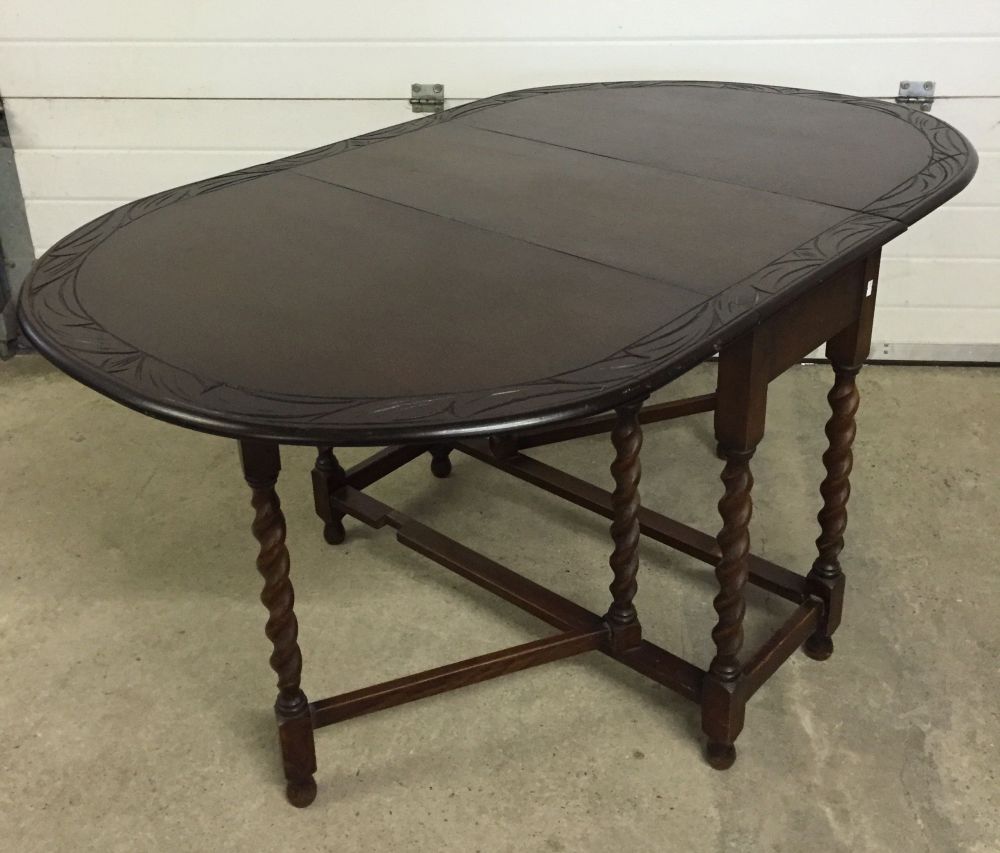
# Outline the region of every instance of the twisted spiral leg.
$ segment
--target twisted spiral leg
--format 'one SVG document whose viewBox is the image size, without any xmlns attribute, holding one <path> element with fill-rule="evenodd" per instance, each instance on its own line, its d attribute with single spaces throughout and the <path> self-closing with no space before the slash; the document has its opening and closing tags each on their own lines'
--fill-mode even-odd
<svg viewBox="0 0 1000 853">
<path fill-rule="evenodd" d="M 716 646 L 716 653 L 709 671 L 723 682 L 736 681 L 740 671 L 739 653 L 743 643 L 743 621 L 745 612 L 744 589 L 748 579 L 749 534 L 748 528 L 752 512 L 751 492 L 753 479 L 749 466 L 753 451 L 729 452 L 721 478 L 725 486 L 725 494 L 717 505 L 724 524 L 717 537 L 721 555 L 715 571 L 720 590 L 712 602 L 719 618 L 711 634 Z"/>
<path fill-rule="evenodd" d="M 708 762 L 714 769 L 725 770 L 732 766 L 736 758 L 735 740 L 743 728 L 746 698 L 742 686 L 739 656 L 743 642 L 743 623 L 745 611 L 744 589 L 748 580 L 749 524 L 752 512 L 751 491 L 754 481 L 749 466 L 753 449 L 741 451 L 725 451 L 726 464 L 721 476 L 726 491 L 717 505 L 724 524 L 717 537 L 721 555 L 715 571 L 720 589 L 713 602 L 718 618 L 712 634 L 717 651 L 702 685 L 702 728 L 708 736 L 706 756 Z"/>
<path fill-rule="evenodd" d="M 612 497 L 613 519 L 610 530 L 614 545 L 609 561 L 614 577 L 609 587 L 613 600 L 606 619 L 612 634 L 612 646 L 619 651 L 638 644 L 642 636 L 633 600 L 637 591 L 638 547 L 640 528 L 638 517 L 640 502 L 638 487 L 641 475 L 640 452 L 642 444 L 642 432 L 638 417 L 641 403 L 619 407 L 616 411 L 618 416 L 610 436 L 617 455 L 610 469 L 616 485 Z"/>
<path fill-rule="evenodd" d="M 298 625 L 294 610 L 294 592 L 289 577 L 289 554 L 285 545 L 286 527 L 279 500 L 272 482 L 252 482 L 252 505 L 255 510 L 252 531 L 260 546 L 256 565 L 265 582 L 260 598 L 270 614 L 264 631 L 274 647 L 269 662 L 277 677 L 278 695 L 275 704 L 286 781 L 286 797 L 292 805 L 300 808 L 309 805 L 316 796 L 316 785 L 313 777 L 316 767 L 312 725 L 308 701 L 300 686 L 302 659 L 297 640 Z"/>
<path fill-rule="evenodd" d="M 829 445 L 822 458 L 826 473 L 820 489 L 824 504 L 817 517 L 822 532 L 816 541 L 818 555 L 812 570 L 821 577 L 834 578 L 841 574 L 839 557 L 844 545 L 844 535 L 847 524 L 847 505 L 851 490 L 849 478 L 853 465 L 852 447 L 856 434 L 856 416 L 860 399 L 855 380 L 857 369 L 837 368 L 835 384 L 827 396 L 832 414 L 825 427 Z"/>
<path fill-rule="evenodd" d="M 330 446 L 320 446 L 312 473 L 314 504 L 317 515 L 324 521 L 323 535 L 326 542 L 332 545 L 344 543 L 346 535 L 343 523 L 343 514 L 335 512 L 331 503 L 331 493 L 346 482 L 346 474 L 333 452 Z"/>
<path fill-rule="evenodd" d="M 851 490 L 849 478 L 853 464 L 852 446 L 856 435 L 856 415 L 860 399 L 856 384 L 857 367 L 836 365 L 835 370 L 835 382 L 827 397 L 832 413 L 825 428 L 829 446 L 822 456 L 826 475 L 820 487 L 823 505 L 817 516 L 821 531 L 816 543 L 818 554 L 808 575 L 814 590 L 820 593 L 826 605 L 824 617 L 817 631 L 806 643 L 805 652 L 816 660 L 826 660 L 833 652 L 832 634 L 839 623 L 844 580 L 839 558 L 844 545 L 844 535 L 847 524 L 847 505 Z"/>
<path fill-rule="evenodd" d="M 302 662 L 297 640 L 298 625 L 294 612 L 294 592 L 289 577 L 289 554 L 285 546 L 286 526 L 278 497 L 273 487 L 260 488 L 254 487 L 252 491 L 252 505 L 256 512 L 252 527 L 253 534 L 261 546 L 256 565 L 265 582 L 260 598 L 270 614 L 264 630 L 273 647 L 270 663 L 278 678 L 277 686 L 279 691 L 276 708 L 280 713 L 293 714 L 300 711 L 306 700 L 299 686 Z"/>
</svg>

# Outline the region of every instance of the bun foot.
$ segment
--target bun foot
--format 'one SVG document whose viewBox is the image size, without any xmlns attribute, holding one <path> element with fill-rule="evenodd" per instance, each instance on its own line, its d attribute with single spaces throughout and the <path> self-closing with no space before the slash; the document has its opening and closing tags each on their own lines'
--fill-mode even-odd
<svg viewBox="0 0 1000 853">
<path fill-rule="evenodd" d="M 803 648 L 806 655 L 812 659 L 818 661 L 825 661 L 833 654 L 833 643 L 831 638 L 827 637 L 823 637 L 811 636 L 806 642 Z"/>
<path fill-rule="evenodd" d="M 735 745 L 709 741 L 706 748 L 706 757 L 710 766 L 717 770 L 725 770 L 730 768 L 734 764 L 736 757 Z"/>
<path fill-rule="evenodd" d="M 306 781 L 300 782 L 293 782 L 289 781 L 286 786 L 286 797 L 289 803 L 297 808 L 305 808 L 313 802 L 317 793 L 317 786 L 313 777 L 310 776 Z"/>
<path fill-rule="evenodd" d="M 450 448 L 433 448 L 432 451 L 431 471 L 434 476 L 442 479 L 448 477 L 452 470 L 452 464 L 449 457 Z"/>
<path fill-rule="evenodd" d="M 326 542 L 331 545 L 337 545 L 341 544 L 345 541 L 346 533 L 342 521 L 338 520 L 328 523 L 324 525 L 323 535 Z"/>
</svg>

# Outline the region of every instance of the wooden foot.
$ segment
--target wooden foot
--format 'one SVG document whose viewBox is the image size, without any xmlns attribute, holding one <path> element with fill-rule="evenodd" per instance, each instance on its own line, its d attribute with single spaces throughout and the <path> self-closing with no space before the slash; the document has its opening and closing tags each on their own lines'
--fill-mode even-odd
<svg viewBox="0 0 1000 853">
<path fill-rule="evenodd" d="M 323 532 L 324 540 L 331 545 L 338 545 L 343 543 L 346 538 L 346 531 L 341 520 L 337 519 L 324 525 Z"/>
<path fill-rule="evenodd" d="M 308 703 L 298 707 L 290 716 L 280 709 L 281 696 L 275 706 L 275 715 L 278 719 L 278 739 L 281 745 L 281 760 L 285 773 L 285 795 L 290 803 L 297 808 L 303 809 L 316 799 L 316 780 L 312 777 L 316 770 L 316 748 L 313 738 L 313 722 Z M 304 703 L 306 696 L 299 691 Z"/>
<path fill-rule="evenodd" d="M 311 804 L 315 799 L 317 791 L 317 785 L 311 776 L 307 781 L 300 783 L 287 782 L 286 787 L 286 797 L 289 803 L 297 808 L 304 808 Z"/>
<path fill-rule="evenodd" d="M 613 518 L 610 530 L 615 547 L 608 561 L 615 577 L 609 587 L 614 601 L 605 617 L 611 634 L 611 646 L 614 651 L 621 652 L 638 645 L 641 641 L 641 630 L 633 600 L 637 591 L 638 549 L 640 534 L 639 514 L 640 502 L 638 487 L 641 473 L 640 454 L 642 443 L 642 430 L 638 419 L 642 401 L 617 408 L 617 419 L 611 433 L 611 439 L 617 455 L 611 466 L 615 487 L 612 497 Z"/>
<path fill-rule="evenodd" d="M 824 636 L 812 635 L 806 642 L 803 647 L 805 654 L 812 659 L 818 661 L 825 661 L 832 655 L 834 648 L 832 639 Z"/>
<path fill-rule="evenodd" d="M 446 446 L 432 446 L 430 452 L 432 457 L 431 466 L 432 473 L 435 477 L 443 479 L 448 477 L 452 470 L 452 465 L 450 457 L 451 448 Z"/>
<path fill-rule="evenodd" d="M 304 695 L 299 691 L 304 705 L 297 705 L 291 713 L 281 710 L 281 695 L 275 706 L 286 786 L 286 797 L 293 806 L 300 808 L 307 806 L 315 799 L 316 785 L 313 775 L 316 769 L 314 738 L 314 727 L 310 710 Z"/>
<path fill-rule="evenodd" d="M 734 745 L 730 743 L 725 743 L 708 741 L 706 747 L 706 758 L 711 767 L 717 770 L 725 770 L 731 768 L 736 759 L 736 750 Z"/>
<path fill-rule="evenodd" d="M 744 723 L 746 699 L 739 681 L 724 682 L 709 671 L 705 677 L 702 687 L 701 703 L 702 709 L 702 728 L 708 738 L 706 748 L 706 758 L 709 764 L 716 769 L 725 770 L 732 766 L 736 757 L 735 742 L 742 730 Z"/>
<path fill-rule="evenodd" d="M 275 486 L 280 468 L 278 444 L 247 440 L 239 442 L 245 478 L 252 489 L 252 506 L 256 512 L 251 531 L 260 545 L 256 565 L 265 583 L 260 597 L 269 614 L 264 632 L 273 645 L 270 664 L 277 676 L 278 693 L 275 706 L 288 798 L 292 804 L 301 807 L 309 804 L 315 795 L 314 774 L 316 767 L 312 720 L 308 701 L 300 686 L 302 659 L 297 640 L 298 625 L 294 610 L 294 591 L 289 578 L 290 558 L 285 544 L 286 526 Z"/>
<path fill-rule="evenodd" d="M 331 496 L 336 489 L 344 485 L 346 481 L 346 474 L 333 452 L 330 446 L 320 446 L 312 474 L 315 513 L 324 521 L 323 535 L 327 544 L 336 545 L 344 542 L 346 534 L 342 519 L 343 515 L 334 511 L 331 504 Z"/>
</svg>

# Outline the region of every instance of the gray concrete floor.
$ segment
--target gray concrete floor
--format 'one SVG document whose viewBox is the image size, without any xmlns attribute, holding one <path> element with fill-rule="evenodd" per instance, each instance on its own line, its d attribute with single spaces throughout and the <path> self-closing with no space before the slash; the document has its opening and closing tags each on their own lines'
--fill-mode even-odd
<svg viewBox="0 0 1000 853">
<path fill-rule="evenodd" d="M 0 365 L 0 679 L 0 846 L 12 851 L 646 851 L 1000 851 L 997 767 L 1000 577 L 995 565 L 1000 503 L 1000 370 L 869 367 L 862 373 L 862 406 L 846 560 L 849 576 L 846 616 L 833 658 L 821 664 L 796 654 L 752 700 L 734 769 L 718 774 L 701 761 L 698 709 L 595 652 L 325 729 L 317 735 L 319 797 L 301 812 L 285 804 L 270 708 L 273 697 L 248 502 L 231 441 L 189 432 L 131 413 L 66 378 L 33 356 Z M 348 522 L 348 543 L 326 547 L 311 508 L 308 449 L 287 449 L 279 488 L 287 514 L 308 694 L 315 698 L 546 635 L 546 627 L 396 544 L 391 535 Z M 594 609 L 604 609 L 608 579 L 606 522 L 462 457 L 449 480 L 437 481 L 421 459 L 374 487 L 373 493 Z M 754 548 L 776 561 L 804 569 L 811 559 L 829 371 L 819 365 L 796 368 L 772 386 L 769 432 L 755 460 Z M 720 463 L 713 457 L 710 415 L 647 428 L 642 489 L 644 502 L 714 532 Z M 653 543 L 643 543 L 638 605 L 649 637 L 705 666 L 710 658 L 712 575 L 705 567 Z M 596 438 L 544 449 L 539 456 L 606 484 L 609 445 Z M 787 604 L 754 591 L 748 615 L 750 642 L 758 642 L 782 620 Z M 675 384 L 670 396 L 708 390 L 713 372 L 706 366 Z M 344 451 L 345 464 L 364 453 Z"/>
</svg>

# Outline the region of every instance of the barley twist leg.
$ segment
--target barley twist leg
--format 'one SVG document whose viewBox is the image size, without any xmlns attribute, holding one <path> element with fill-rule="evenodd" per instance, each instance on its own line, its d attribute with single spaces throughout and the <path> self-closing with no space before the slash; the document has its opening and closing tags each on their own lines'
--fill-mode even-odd
<svg viewBox="0 0 1000 853">
<path fill-rule="evenodd" d="M 743 624 L 745 612 L 744 590 L 748 579 L 749 525 L 752 512 L 751 490 L 754 482 L 749 465 L 754 450 L 726 451 L 726 464 L 721 477 L 726 490 L 718 505 L 723 525 L 717 537 L 721 555 L 715 571 L 720 590 L 712 602 L 719 617 L 711 635 L 717 649 L 703 686 L 702 707 L 702 725 L 708 736 L 706 756 L 711 766 L 721 770 L 729 768 L 736 759 L 735 739 L 743 728 L 745 700 L 740 689 L 741 664 L 739 656 L 743 643 Z"/>
<path fill-rule="evenodd" d="M 641 474 L 640 453 L 642 442 L 642 430 L 638 418 L 641 402 L 620 407 L 616 410 L 618 417 L 610 436 L 617 455 L 610 468 L 615 484 L 612 496 L 613 519 L 610 530 L 614 545 L 609 561 L 614 577 L 609 587 L 613 600 L 606 617 L 612 636 L 612 647 L 619 652 L 638 644 L 641 640 L 641 630 L 633 600 L 637 591 L 638 547 L 640 532 L 639 518 L 640 498 L 638 488 Z"/>
<path fill-rule="evenodd" d="M 240 447 L 245 476 L 252 491 L 251 501 L 255 514 L 251 530 L 260 547 L 255 565 L 265 581 L 260 598 L 269 613 L 264 632 L 273 645 L 269 663 L 277 676 L 278 693 L 275 704 L 286 784 L 286 796 L 291 804 L 300 808 L 309 805 L 317 795 L 314 777 L 316 766 L 311 711 L 307 698 L 300 686 L 302 658 L 297 640 L 298 625 L 294 610 L 294 592 L 289 576 L 290 560 L 286 544 L 286 523 L 275 488 L 280 464 L 277 444 L 242 440 Z"/>
<path fill-rule="evenodd" d="M 833 652 L 832 634 L 839 624 L 844 580 L 839 558 L 844 545 L 844 536 L 847 524 L 847 504 L 851 493 L 850 476 L 853 465 L 853 444 L 856 434 L 856 415 L 860 399 L 856 383 L 857 366 L 835 366 L 835 382 L 828 395 L 831 414 L 825 428 L 829 446 L 822 457 L 826 475 L 820 487 L 823 505 L 817 516 L 821 532 L 816 541 L 818 555 L 809 573 L 809 578 L 814 590 L 822 593 L 826 605 L 823 620 L 805 646 L 806 653 L 816 660 L 826 660 Z"/>
</svg>

